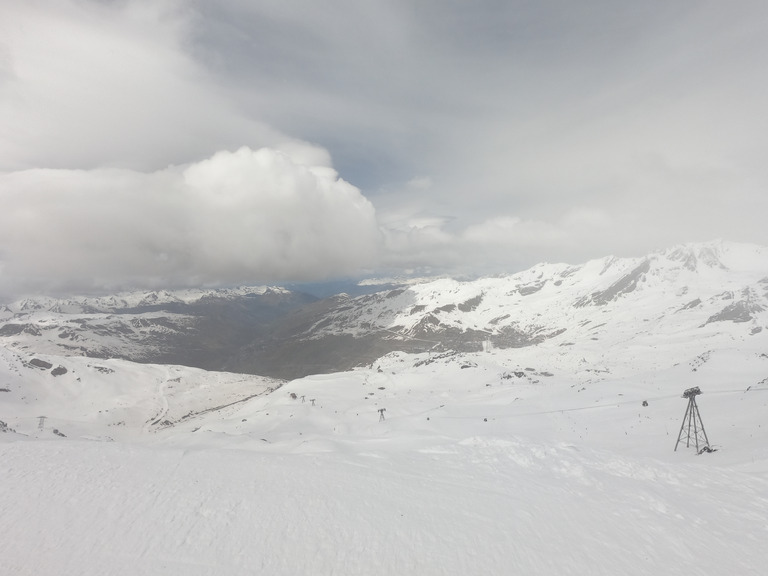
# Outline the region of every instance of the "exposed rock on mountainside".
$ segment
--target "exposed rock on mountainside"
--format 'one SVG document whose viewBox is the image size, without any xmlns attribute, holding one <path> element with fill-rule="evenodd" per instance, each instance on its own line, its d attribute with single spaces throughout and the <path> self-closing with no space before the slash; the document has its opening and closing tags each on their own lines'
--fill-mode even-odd
<svg viewBox="0 0 768 576">
<path fill-rule="evenodd" d="M 319 301 L 309 296 L 280 289 L 253 288 L 197 293 L 166 292 L 120 295 L 97 299 L 29 299 L 6 306 L 0 314 L 0 341 L 7 346 L 30 351 L 177 364 L 286 378 L 341 370 L 368 363 L 393 350 L 415 352 L 453 350 L 469 352 L 495 348 L 516 348 L 547 343 L 560 347 L 586 341 L 600 341 L 604 353 L 623 354 L 633 346 L 648 346 L 655 340 L 676 341 L 681 338 L 746 338 L 761 333 L 768 323 L 768 249 L 752 245 L 714 242 L 680 246 L 639 258 L 602 258 L 579 266 L 543 263 L 515 275 L 464 282 L 444 279 L 414 284 L 353 298 L 343 294 Z"/>
<path fill-rule="evenodd" d="M 0 325 L 0 341 L 11 348 L 51 354 L 103 358 L 120 358 L 141 362 L 179 364 L 214 370 L 220 370 L 235 350 L 264 335 L 272 321 L 316 299 L 308 295 L 275 288 L 246 287 L 238 289 L 194 291 L 134 293 L 98 298 L 73 298 L 69 299 L 29 298 L 6 306 Z"/>
<path fill-rule="evenodd" d="M 605 290 L 595 292 L 588 297 L 581 297 L 574 305 L 578 307 L 592 304 L 597 305 L 603 305 L 633 291 L 637 288 L 639 282 L 643 280 L 651 267 L 650 260 L 644 260 L 639 266 L 620 278 Z"/>
<path fill-rule="evenodd" d="M 609 334 L 626 343 L 654 335 L 675 334 L 702 329 L 700 336 L 712 336 L 718 328 L 705 326 L 717 322 L 742 323 L 744 327 L 735 329 L 740 336 L 757 333 L 768 323 L 765 275 L 768 270 L 768 250 L 755 246 L 717 242 L 682 246 L 640 258 L 621 259 L 610 257 L 577 266 L 558 264 L 541 264 L 523 272 L 501 278 L 489 278 L 468 282 L 441 280 L 414 285 L 407 288 L 324 303 L 325 310 L 314 319 L 306 316 L 304 332 L 296 325 L 294 339 L 322 342 L 345 335 L 354 336 L 358 343 L 365 340 L 409 350 L 452 349 L 470 351 L 491 347 L 507 348 L 537 345 L 549 340 L 561 346 L 585 339 L 596 340 Z M 371 357 L 381 350 L 371 350 Z"/>
</svg>

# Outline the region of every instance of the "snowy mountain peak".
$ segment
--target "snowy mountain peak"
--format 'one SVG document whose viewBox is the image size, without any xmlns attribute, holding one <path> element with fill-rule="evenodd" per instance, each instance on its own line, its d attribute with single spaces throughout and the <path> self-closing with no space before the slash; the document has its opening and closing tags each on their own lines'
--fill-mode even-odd
<svg viewBox="0 0 768 576">
<path fill-rule="evenodd" d="M 442 279 L 358 297 L 332 308 L 307 329 L 304 337 L 314 339 L 347 334 L 360 338 L 379 333 L 390 339 L 401 338 L 403 346 L 421 350 L 433 347 L 438 343 L 463 350 L 476 350 L 488 345 L 502 348 L 538 345 L 548 341 L 557 345 L 572 345 L 582 339 L 598 340 L 605 334 L 623 334 L 624 342 L 660 333 L 676 334 L 690 329 L 692 334 L 706 326 L 708 334 L 724 332 L 740 337 L 753 335 L 768 327 L 768 292 L 764 280 L 768 271 L 768 255 L 765 248 L 735 243 L 713 242 L 680 246 L 643 257 L 629 258 L 607 257 L 576 266 L 561 264 L 541 264 L 512 275 L 464 282 Z"/>
<path fill-rule="evenodd" d="M 730 242 L 722 240 L 715 240 L 710 242 L 682 244 L 656 253 L 651 257 L 666 260 L 691 271 L 700 271 L 708 269 L 715 269 L 737 271 L 755 270 L 765 266 L 768 261 L 768 248 L 754 244 Z"/>
<path fill-rule="evenodd" d="M 685 333 L 692 339 L 715 337 L 744 338 L 768 331 L 768 250 L 759 246 L 721 242 L 683 245 L 642 257 L 622 258 L 612 256 L 577 265 L 542 263 L 512 275 L 465 281 L 443 278 L 354 297 L 342 294 L 320 301 L 278 288 L 246 287 L 222 290 L 196 290 L 129 293 L 100 298 L 27 299 L 0 311 L 0 342 L 21 349 L 36 349 L 44 352 L 150 361 L 191 362 L 193 366 L 241 371 L 285 378 L 354 366 L 372 361 L 391 350 L 418 351 L 444 349 L 474 351 L 486 348 L 516 348 L 542 345 L 571 346 L 584 340 L 626 344 L 648 338 Z"/>
<path fill-rule="evenodd" d="M 193 304 L 209 298 L 227 299 L 257 295 L 278 294 L 287 294 L 291 292 L 281 287 L 263 286 L 241 286 L 234 288 L 210 289 L 192 289 L 126 292 L 104 296 L 75 296 L 63 299 L 57 299 L 49 297 L 30 297 L 18 300 L 7 305 L 7 309 L 16 313 L 26 313 L 36 311 L 47 311 L 61 313 L 81 313 L 110 312 L 128 309 L 175 304 Z"/>
<path fill-rule="evenodd" d="M 704 244 L 690 244 L 674 247 L 662 253 L 661 256 L 673 262 L 678 262 L 686 269 L 692 271 L 698 270 L 700 266 L 715 268 L 727 269 L 727 267 L 722 261 L 723 246 L 721 241 Z"/>
</svg>

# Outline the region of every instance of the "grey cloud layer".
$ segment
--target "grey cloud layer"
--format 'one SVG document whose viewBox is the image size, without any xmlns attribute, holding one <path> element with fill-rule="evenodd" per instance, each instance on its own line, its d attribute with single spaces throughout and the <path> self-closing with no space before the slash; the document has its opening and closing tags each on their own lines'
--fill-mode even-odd
<svg viewBox="0 0 768 576">
<path fill-rule="evenodd" d="M 258 118 L 241 115 L 200 66 L 182 48 L 194 20 L 183 3 L 161 0 L 157 2 L 133 1 L 114 3 L 33 0 L 11 6 L 5 3 L 0 21 L 1 68 L 0 121 L 5 130 L 0 140 L 0 169 L 124 167 L 145 170 L 202 159 L 221 148 L 234 150 L 243 145 L 262 146 L 287 138 Z"/>
<path fill-rule="evenodd" d="M 172 278 L 181 283 L 321 277 L 365 267 L 429 268 L 470 273 L 509 271 L 543 260 L 578 261 L 607 254 L 630 255 L 678 242 L 723 238 L 768 244 L 768 231 L 762 215 L 768 212 L 767 115 L 768 4 L 759 1 L 635 2 L 621 0 L 448 2 L 435 0 L 308 1 L 182 0 L 99 2 L 88 0 L 32 0 L 3 7 L 0 28 L 0 159 L 4 221 L 23 222 L 55 204 L 72 219 L 110 209 L 135 216 L 146 205 L 145 217 L 95 225 L 87 238 L 64 222 L 48 223 L 39 236 L 0 245 L 4 285 L 56 283 L 66 271 L 62 262 L 97 261 L 105 279 L 99 280 L 93 266 L 83 270 L 86 286 L 120 281 L 148 285 Z M 226 189 L 231 168 L 262 186 L 274 167 L 259 176 L 238 164 L 239 148 L 283 150 L 296 166 L 332 167 L 362 192 L 346 196 L 339 181 L 325 211 L 293 202 L 289 187 L 279 204 L 232 191 L 227 208 L 240 213 L 235 227 L 227 228 L 224 205 L 196 191 L 195 181 L 206 180 L 207 190 Z M 366 199 L 375 206 L 359 228 L 332 215 Z M 56 257 L 46 257 L 42 246 L 54 243 L 48 229 L 63 243 Z M 303 258 L 304 247 L 327 246 L 323 257 Z M 196 164 L 185 179 L 167 165 Z M 364 258 L 348 238 L 377 236 L 362 243 Z M 102 208 L 95 207 L 96 191 L 112 199 Z M 269 211 L 271 226 L 254 233 Z M 347 236 L 335 229 L 342 224 L 353 227 Z M 277 190 L 285 181 L 276 178 L 268 186 Z M 305 231 L 295 238 L 284 229 Z"/>
</svg>

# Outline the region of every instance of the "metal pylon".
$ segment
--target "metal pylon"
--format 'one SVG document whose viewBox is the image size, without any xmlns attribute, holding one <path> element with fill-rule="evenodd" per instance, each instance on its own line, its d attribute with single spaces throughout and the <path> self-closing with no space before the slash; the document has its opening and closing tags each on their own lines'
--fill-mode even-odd
<svg viewBox="0 0 768 576">
<path fill-rule="evenodd" d="M 689 447 L 692 440 L 695 445 L 697 453 L 702 452 L 705 448 L 709 449 L 709 443 L 698 408 L 695 397 L 701 393 L 699 387 L 687 389 L 681 397 L 688 398 L 688 403 L 675 447 L 675 452 L 681 440 L 685 437 L 686 447 Z"/>
</svg>

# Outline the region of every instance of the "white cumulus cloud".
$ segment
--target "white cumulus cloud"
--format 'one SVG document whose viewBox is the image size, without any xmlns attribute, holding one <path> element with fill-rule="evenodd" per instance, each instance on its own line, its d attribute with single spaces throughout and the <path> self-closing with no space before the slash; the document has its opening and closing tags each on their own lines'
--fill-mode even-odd
<svg viewBox="0 0 768 576">
<path fill-rule="evenodd" d="M 4 208 L 0 215 L 0 292 L 9 293 L 36 291 L 85 291 L 135 287 L 203 285 L 249 282 L 277 282 L 322 279 L 333 275 L 350 274 L 374 265 L 380 248 L 380 235 L 373 206 L 357 188 L 341 179 L 331 167 L 302 165 L 283 152 L 270 149 L 251 150 L 245 146 L 235 152 L 220 152 L 198 163 L 149 173 L 116 169 L 70 170 L 35 169 L 0 174 Z"/>
</svg>

